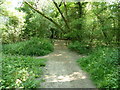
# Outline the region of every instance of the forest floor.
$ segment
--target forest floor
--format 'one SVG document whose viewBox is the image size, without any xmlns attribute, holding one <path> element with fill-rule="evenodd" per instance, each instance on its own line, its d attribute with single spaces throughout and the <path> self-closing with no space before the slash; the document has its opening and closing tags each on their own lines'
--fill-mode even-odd
<svg viewBox="0 0 120 90">
<path fill-rule="evenodd" d="M 57 40 L 56 42 L 55 40 L 54 51 L 55 52 L 53 52 L 48 55 L 41 57 L 37 57 L 40 58 L 47 58 L 48 60 L 46 64 L 46 66 L 44 70 L 44 74 L 43 77 L 45 81 L 45 82 L 42 83 L 41 87 L 44 88 L 94 88 L 96 87 L 90 79 L 86 72 L 85 72 L 77 65 L 76 60 L 82 57 L 85 57 L 82 55 L 80 55 L 76 53 L 71 51 L 66 47 L 65 42 L 64 40 Z"/>
</svg>

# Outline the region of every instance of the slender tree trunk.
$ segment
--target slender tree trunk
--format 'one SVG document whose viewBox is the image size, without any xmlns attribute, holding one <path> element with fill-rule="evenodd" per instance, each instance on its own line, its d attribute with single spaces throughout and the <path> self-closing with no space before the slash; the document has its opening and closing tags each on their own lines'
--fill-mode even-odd
<svg viewBox="0 0 120 90">
<path fill-rule="evenodd" d="M 81 2 L 79 2 L 77 3 L 79 7 L 78 6 L 79 14 L 79 18 L 82 18 L 83 13 L 82 9 L 82 5 Z M 82 23 L 80 23 L 79 26 L 79 30 L 83 29 L 82 28 Z"/>
<path fill-rule="evenodd" d="M 59 7 L 55 1 L 56 0 L 52 0 L 54 4 L 58 10 L 62 17 L 68 29 L 70 30 L 70 28 L 67 21 L 63 15 Z"/>
<path fill-rule="evenodd" d="M 61 0 L 60 5 L 59 3 L 59 7 L 62 5 L 63 1 L 64 0 Z"/>
<path fill-rule="evenodd" d="M 119 54 L 120 52 L 120 1 L 118 1 L 118 14 L 117 12 L 118 20 L 118 24 L 117 27 L 118 25 L 117 32 L 117 41 L 119 49 Z M 119 57 L 120 57 L 120 56 L 119 55 Z"/>
<path fill-rule="evenodd" d="M 63 4 L 64 2 L 65 13 L 66 21 L 67 19 L 67 11 L 66 0 L 64 0 Z"/>
<path fill-rule="evenodd" d="M 79 7 L 78 6 L 79 10 L 79 16 L 81 19 L 82 15 L 82 11 L 83 13 L 82 9 L 82 5 L 81 2 L 79 2 L 77 3 Z"/>
<path fill-rule="evenodd" d="M 32 9 L 41 15 L 45 18 L 52 22 L 54 25 L 55 23 L 55 26 L 59 28 L 59 30 L 60 28 L 62 32 L 63 30 L 59 24 L 57 23 L 52 19 L 41 12 L 33 7 L 33 6 L 26 1 L 23 2 L 26 4 Z"/>
</svg>

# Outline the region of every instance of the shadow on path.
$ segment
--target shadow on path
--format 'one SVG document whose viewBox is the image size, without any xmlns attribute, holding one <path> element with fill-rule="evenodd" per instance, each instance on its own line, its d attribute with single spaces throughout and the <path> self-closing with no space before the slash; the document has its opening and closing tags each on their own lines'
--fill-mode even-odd
<svg viewBox="0 0 120 90">
<path fill-rule="evenodd" d="M 55 41 L 55 48 L 54 52 L 51 53 L 51 54 L 41 57 L 37 57 L 40 58 L 47 58 L 48 60 L 45 68 L 43 78 L 45 79 L 45 83 L 44 81 L 41 86 L 44 88 L 95 88 L 95 86 L 89 78 L 87 74 L 85 73 L 87 72 L 82 71 L 78 65 L 77 66 L 76 60 L 82 57 L 84 57 L 80 55 L 67 49 L 66 44 L 65 46 L 65 41 L 61 40 L 57 40 L 59 41 Z"/>
</svg>

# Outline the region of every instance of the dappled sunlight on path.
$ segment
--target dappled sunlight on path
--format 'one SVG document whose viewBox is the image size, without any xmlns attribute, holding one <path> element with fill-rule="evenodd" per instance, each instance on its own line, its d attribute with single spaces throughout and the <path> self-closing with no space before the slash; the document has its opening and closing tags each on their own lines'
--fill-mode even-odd
<svg viewBox="0 0 120 90">
<path fill-rule="evenodd" d="M 82 71 L 78 65 L 77 66 L 76 60 L 82 57 L 85 57 L 83 56 L 78 54 L 67 49 L 65 41 L 59 40 L 60 41 L 56 41 L 54 45 L 55 46 L 54 50 L 55 48 L 54 52 L 53 52 L 48 55 L 41 57 L 37 57 L 40 58 L 47 58 L 48 60 L 46 66 L 44 70 L 44 74 L 43 78 L 45 79 L 45 83 L 44 81 L 41 86 L 44 88 L 95 88 L 95 86 L 91 81 L 86 73 Z"/>
<path fill-rule="evenodd" d="M 75 72 L 69 75 L 62 75 L 58 76 L 53 74 L 54 75 L 48 76 L 50 75 L 45 75 L 45 79 L 51 79 L 47 82 L 67 82 L 80 79 L 85 79 L 87 77 L 83 75 L 79 72 Z"/>
</svg>

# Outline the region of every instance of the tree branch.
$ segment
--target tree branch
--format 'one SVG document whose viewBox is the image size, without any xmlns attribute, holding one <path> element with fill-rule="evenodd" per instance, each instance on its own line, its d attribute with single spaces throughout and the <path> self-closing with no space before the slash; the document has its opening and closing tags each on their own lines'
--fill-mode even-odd
<svg viewBox="0 0 120 90">
<path fill-rule="evenodd" d="M 41 12 L 33 7 L 33 6 L 26 1 L 23 2 L 26 4 L 32 9 L 41 15 L 45 18 L 52 22 L 52 23 L 56 25 L 56 27 L 57 27 L 61 29 L 62 32 L 63 30 L 59 24 L 57 23 L 52 19 Z"/>
<path fill-rule="evenodd" d="M 62 4 L 63 0 L 62 0 L 59 5 L 59 8 Z"/>
<path fill-rule="evenodd" d="M 66 0 L 64 0 L 63 4 L 64 2 L 65 13 L 66 19 L 67 21 L 67 11 Z"/>
<path fill-rule="evenodd" d="M 60 9 L 55 1 L 56 0 L 52 0 L 54 4 L 58 10 L 62 17 L 68 29 L 70 29 L 69 25 L 68 25 L 67 21 L 63 15 Z"/>
</svg>

